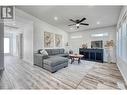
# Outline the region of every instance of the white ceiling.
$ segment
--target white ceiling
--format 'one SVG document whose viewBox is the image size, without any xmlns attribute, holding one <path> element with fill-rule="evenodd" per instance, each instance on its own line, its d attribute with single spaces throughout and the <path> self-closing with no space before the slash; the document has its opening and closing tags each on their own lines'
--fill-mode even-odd
<svg viewBox="0 0 127 95">
<path fill-rule="evenodd" d="M 118 18 L 120 14 L 121 6 L 19 6 L 16 8 L 18 8 L 44 21 L 61 29 L 68 32 L 81 31 L 83 31 L 89 29 L 104 27 L 109 26 L 116 25 L 118 20 Z M 78 28 L 77 30 L 75 26 L 67 26 L 70 24 L 74 24 L 68 19 L 74 19 L 74 20 L 78 19 L 82 19 L 83 17 L 87 18 L 87 20 L 83 22 L 89 23 L 89 26 L 80 26 L 79 30 Z M 58 20 L 56 21 L 55 22 L 54 17 L 58 17 Z M 98 20 L 100 23 L 101 24 L 97 24 Z M 69 29 L 72 28 L 74 29 Z"/>
</svg>

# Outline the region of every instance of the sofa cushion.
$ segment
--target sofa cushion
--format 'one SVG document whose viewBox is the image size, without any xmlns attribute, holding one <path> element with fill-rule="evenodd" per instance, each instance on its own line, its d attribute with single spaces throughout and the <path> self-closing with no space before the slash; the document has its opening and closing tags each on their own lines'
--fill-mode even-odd
<svg viewBox="0 0 127 95">
<path fill-rule="evenodd" d="M 59 49 L 59 53 L 62 54 L 64 53 L 64 49 Z"/>
<path fill-rule="evenodd" d="M 50 55 L 51 55 L 64 54 L 64 49 L 45 49 L 50 57 Z M 38 49 L 38 53 L 40 53 L 40 51 L 43 49 L 40 49 L 39 51 Z"/>
<path fill-rule="evenodd" d="M 68 57 L 69 54 L 67 53 L 63 53 L 65 54 L 59 54 L 56 56 L 64 57 Z"/>
<path fill-rule="evenodd" d="M 59 54 L 59 49 L 52 49 L 50 50 L 52 54 L 50 55 L 55 55 Z"/>
<path fill-rule="evenodd" d="M 52 49 L 44 49 L 47 51 L 48 55 L 52 55 Z"/>
<path fill-rule="evenodd" d="M 59 54 L 59 49 L 56 49 L 55 52 L 55 54 Z"/>
<path fill-rule="evenodd" d="M 53 50 L 52 51 L 52 55 L 56 55 L 56 49 L 55 49 Z"/>
<path fill-rule="evenodd" d="M 46 59 L 44 59 L 44 64 L 51 66 L 51 67 L 56 66 L 63 63 L 68 62 L 68 58 L 61 57 L 57 56 L 52 57 L 54 56 L 51 57 Z"/>
<path fill-rule="evenodd" d="M 55 55 L 60 54 L 60 49 L 46 49 L 46 51 L 47 51 L 49 55 Z"/>
</svg>

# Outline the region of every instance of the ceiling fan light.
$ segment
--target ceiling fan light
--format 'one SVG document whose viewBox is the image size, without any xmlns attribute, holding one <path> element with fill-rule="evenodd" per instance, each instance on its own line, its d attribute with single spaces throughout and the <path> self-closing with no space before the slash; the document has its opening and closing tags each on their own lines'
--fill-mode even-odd
<svg viewBox="0 0 127 95">
<path fill-rule="evenodd" d="M 76 25 L 78 28 L 80 24 L 76 24 Z"/>
</svg>

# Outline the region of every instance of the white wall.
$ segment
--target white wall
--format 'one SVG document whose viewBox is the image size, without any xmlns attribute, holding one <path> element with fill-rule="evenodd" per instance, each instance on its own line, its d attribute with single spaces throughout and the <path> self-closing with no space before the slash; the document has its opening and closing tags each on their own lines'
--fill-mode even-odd
<svg viewBox="0 0 127 95">
<path fill-rule="evenodd" d="M 119 68 L 119 69 L 121 72 L 126 83 L 127 85 L 127 62 L 125 61 L 117 55 L 117 64 Z M 126 11 L 127 13 L 127 5 L 125 8 L 124 6 L 122 10 L 121 11 L 121 12 L 118 23 L 119 26 L 120 21 L 121 23 L 122 18 L 125 14 Z M 126 15 L 127 17 L 127 14 Z M 118 25 L 117 27 L 118 28 Z"/>
<path fill-rule="evenodd" d="M 103 45 L 104 45 L 106 41 L 113 40 L 115 44 L 116 38 L 116 27 L 114 26 L 111 27 L 108 27 L 102 28 L 91 30 L 79 32 L 74 32 L 69 34 L 69 38 L 70 50 L 71 48 L 74 52 L 78 52 L 79 48 L 83 45 L 81 44 L 86 44 L 87 42 L 88 48 L 91 48 L 91 41 L 103 40 L 104 41 Z M 114 47 L 111 51 L 112 62 L 116 62 L 116 61 L 115 52 L 116 54 L 115 49 L 115 45 Z M 100 33 L 108 33 L 108 36 L 102 37 L 92 37 L 91 34 L 99 34 Z M 107 54 L 105 49 L 104 52 L 104 61 L 107 61 Z M 82 36 L 82 38 L 78 38 L 74 39 L 70 38 L 73 36 Z"/>
<path fill-rule="evenodd" d="M 12 55 L 14 56 L 18 56 L 17 45 L 16 41 L 17 42 L 16 36 L 18 35 L 14 34 L 13 35 L 12 40 L 13 38 L 12 42 L 13 40 L 13 46 Z"/>
<path fill-rule="evenodd" d="M 21 27 L 24 29 L 22 30 L 23 32 L 23 60 L 24 60 L 30 63 L 33 63 L 33 24 L 31 23 L 27 24 L 26 23 L 24 27 Z"/>
<path fill-rule="evenodd" d="M 23 23 L 25 24 L 24 25 L 22 29 L 24 37 L 24 60 L 28 62 L 33 63 L 33 52 L 38 50 L 39 49 L 44 48 L 44 31 L 50 32 L 52 33 L 61 34 L 63 37 L 63 42 L 62 47 L 64 47 L 66 42 L 68 42 L 68 33 L 64 31 L 49 24 L 38 19 L 39 18 L 34 17 L 31 15 L 22 11 L 23 10 L 16 9 L 16 17 L 17 21 L 19 21 Z M 25 23 L 28 23 L 26 22 L 31 22 L 31 25 L 29 24 L 26 25 Z M 54 46 L 53 48 L 55 48 Z"/>
<path fill-rule="evenodd" d="M 34 27 L 34 31 L 37 31 L 35 32 L 34 33 L 34 44 L 35 42 L 34 49 L 35 51 L 39 49 L 40 48 L 44 48 L 44 33 L 45 31 L 50 32 L 56 34 L 61 34 L 63 36 L 62 47 L 60 48 L 64 48 L 65 47 L 65 43 L 68 42 L 68 36 L 67 32 L 66 32 L 55 27 L 45 23 L 42 23 L 38 21 L 37 20 L 34 24 L 35 26 Z M 51 48 L 57 48 L 55 46 Z"/>
</svg>

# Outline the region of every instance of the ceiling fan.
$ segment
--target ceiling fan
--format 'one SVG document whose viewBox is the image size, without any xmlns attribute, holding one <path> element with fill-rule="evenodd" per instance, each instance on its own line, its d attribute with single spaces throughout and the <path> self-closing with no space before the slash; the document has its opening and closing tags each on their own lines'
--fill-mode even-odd
<svg viewBox="0 0 127 95">
<path fill-rule="evenodd" d="M 85 23 L 81 23 L 85 20 L 87 19 L 85 18 L 80 19 L 82 20 L 78 19 L 77 20 L 69 19 L 69 20 L 75 23 L 73 24 L 67 25 L 70 26 L 76 25 L 76 26 L 78 29 L 80 25 L 84 25 L 88 26 L 90 24 Z"/>
</svg>

